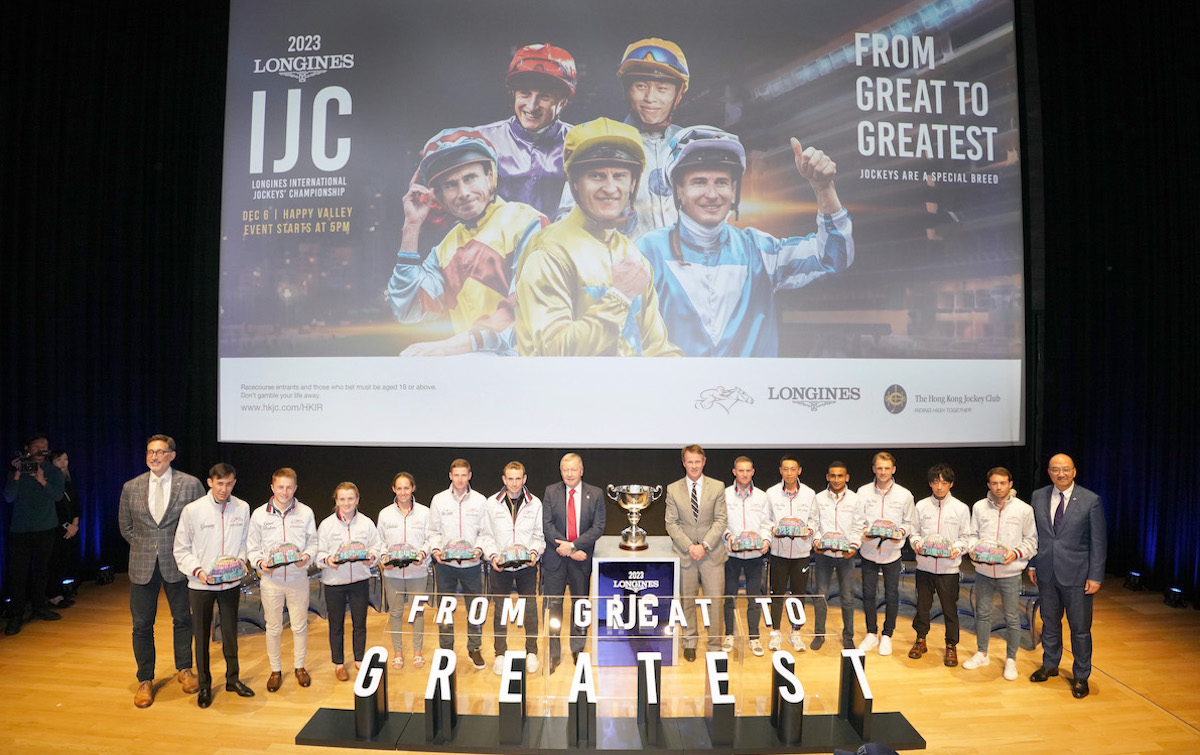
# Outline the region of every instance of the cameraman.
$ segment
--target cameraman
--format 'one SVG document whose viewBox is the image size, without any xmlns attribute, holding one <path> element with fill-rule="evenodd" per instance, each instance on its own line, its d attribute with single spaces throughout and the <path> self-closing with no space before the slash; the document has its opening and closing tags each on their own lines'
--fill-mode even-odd
<svg viewBox="0 0 1200 755">
<path fill-rule="evenodd" d="M 55 539 L 59 530 L 56 503 L 64 494 L 64 474 L 50 462 L 48 451 L 49 445 L 46 435 L 37 434 L 25 441 L 22 454 L 11 462 L 11 473 L 5 477 L 4 498 L 13 505 L 8 545 L 10 589 L 11 600 L 5 635 L 16 635 L 21 629 L 26 598 L 32 599 L 34 617 L 49 621 L 61 619 L 61 615 L 50 608 L 46 600 L 47 574 Z"/>
</svg>

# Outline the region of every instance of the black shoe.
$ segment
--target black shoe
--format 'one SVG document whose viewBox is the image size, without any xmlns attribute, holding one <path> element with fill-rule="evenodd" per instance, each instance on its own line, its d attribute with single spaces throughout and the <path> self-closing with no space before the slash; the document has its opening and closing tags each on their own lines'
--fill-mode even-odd
<svg viewBox="0 0 1200 755">
<path fill-rule="evenodd" d="M 560 656 L 551 656 L 549 664 L 548 674 L 552 675 L 560 664 L 561 660 Z"/>
<path fill-rule="evenodd" d="M 1043 666 L 1033 672 L 1030 677 L 1030 681 L 1033 682 L 1038 683 L 1047 681 L 1050 677 L 1059 676 L 1059 672 L 1058 668 L 1051 668 Z"/>
<path fill-rule="evenodd" d="M 1074 679 L 1071 684 L 1073 696 L 1077 699 L 1081 699 L 1087 696 L 1090 692 L 1088 682 L 1087 680 Z"/>
<path fill-rule="evenodd" d="M 18 634 L 21 631 L 22 623 L 19 619 L 15 621 L 10 619 L 6 624 L 5 631 L 5 635 L 10 636 Z"/>
<path fill-rule="evenodd" d="M 198 692 L 197 701 L 199 708 L 208 708 L 212 702 L 212 692 L 211 687 L 201 687 Z"/>
<path fill-rule="evenodd" d="M 254 697 L 255 695 L 254 691 L 240 681 L 234 681 L 232 682 L 227 682 L 225 689 L 230 692 L 236 692 L 239 697 Z"/>
<path fill-rule="evenodd" d="M 809 644 L 809 647 L 813 650 L 819 650 L 825 644 L 825 639 L 823 635 L 818 634 L 813 638 Z"/>
<path fill-rule="evenodd" d="M 476 670 L 481 670 L 487 667 L 480 649 L 468 650 L 468 655 L 471 660 L 473 665 Z"/>
<path fill-rule="evenodd" d="M 843 639 L 843 649 L 855 649 L 855 644 L 853 639 Z"/>
<path fill-rule="evenodd" d="M 47 621 L 56 621 L 62 618 L 61 614 L 48 608 L 41 608 L 34 611 L 33 616 L 35 618 Z"/>
<path fill-rule="evenodd" d="M 684 648 L 683 654 L 686 661 L 690 662 L 694 662 L 696 659 L 696 648 Z"/>
</svg>

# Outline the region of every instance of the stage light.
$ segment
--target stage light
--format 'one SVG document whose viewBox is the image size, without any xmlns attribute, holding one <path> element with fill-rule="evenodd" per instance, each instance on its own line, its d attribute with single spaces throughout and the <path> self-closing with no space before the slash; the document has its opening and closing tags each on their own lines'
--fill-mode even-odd
<svg viewBox="0 0 1200 755">
<path fill-rule="evenodd" d="M 1182 591 L 1180 588 L 1173 587 L 1166 590 L 1164 601 L 1169 607 L 1178 608 L 1184 607 L 1184 599 Z"/>
<path fill-rule="evenodd" d="M 1142 582 L 1142 574 L 1137 571 L 1129 571 L 1125 579 L 1123 587 L 1132 591 L 1141 591 L 1145 589 L 1145 587 Z"/>
<path fill-rule="evenodd" d="M 61 594 L 66 598 L 73 598 L 78 592 L 78 586 L 77 581 L 73 578 L 67 578 L 62 580 L 62 589 Z"/>
<path fill-rule="evenodd" d="M 107 585 L 113 583 L 115 576 L 111 566 L 101 566 L 96 577 L 96 583 L 99 585 Z"/>
</svg>

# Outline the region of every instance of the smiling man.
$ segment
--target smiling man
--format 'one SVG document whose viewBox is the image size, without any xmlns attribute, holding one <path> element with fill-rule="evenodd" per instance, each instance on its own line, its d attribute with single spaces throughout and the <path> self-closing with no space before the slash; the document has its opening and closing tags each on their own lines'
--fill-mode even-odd
<svg viewBox="0 0 1200 755">
<path fill-rule="evenodd" d="M 577 78 L 575 61 L 565 49 L 548 44 L 531 44 L 518 49 L 510 64 L 505 83 L 513 100 L 514 116 L 477 128 L 480 133 L 495 147 L 498 167 L 497 191 L 506 200 L 528 204 L 547 216 L 555 212 L 565 185 L 563 158 L 565 138 L 571 126 L 559 120 L 560 113 L 576 91 Z"/>
<path fill-rule="evenodd" d="M 780 239 L 753 228 L 738 228 L 726 222 L 731 211 L 737 216 L 743 176 L 746 170 L 746 153 L 737 136 L 711 126 L 694 126 L 680 130 L 671 140 L 666 169 L 680 213 L 675 224 L 646 233 L 637 244 L 654 269 L 654 282 L 670 339 L 690 356 L 747 357 L 776 357 L 779 353 L 778 318 L 775 302 L 775 291 L 800 288 L 825 275 L 843 271 L 853 262 L 854 250 L 850 217 L 838 198 L 834 183 L 836 163 L 821 151 L 790 141 L 797 172 L 810 182 L 817 199 L 817 233 Z"/>
<path fill-rule="evenodd" d="M 572 127 L 565 144 L 565 166 L 575 206 L 568 215 L 533 237 L 520 261 L 516 278 L 516 333 L 520 355 L 557 356 L 678 356 L 681 352 L 669 342 L 659 309 L 649 264 L 630 241 L 616 229 L 628 213 L 645 161 L 640 139 L 634 127 L 602 118 Z"/>
<path fill-rule="evenodd" d="M 532 234 L 547 224 L 544 216 L 531 206 L 518 202 L 507 202 L 496 194 L 497 155 L 494 146 L 476 130 L 445 129 L 425 145 L 416 177 L 403 199 L 405 216 L 400 249 L 386 295 L 395 317 L 402 323 L 418 323 L 430 316 L 448 313 L 456 335 L 440 341 L 414 343 L 406 348 L 401 356 L 445 356 L 474 352 L 512 354 L 513 274 L 522 249 Z M 424 256 L 417 250 L 420 231 L 435 199 L 459 220 L 434 249 Z"/>
</svg>

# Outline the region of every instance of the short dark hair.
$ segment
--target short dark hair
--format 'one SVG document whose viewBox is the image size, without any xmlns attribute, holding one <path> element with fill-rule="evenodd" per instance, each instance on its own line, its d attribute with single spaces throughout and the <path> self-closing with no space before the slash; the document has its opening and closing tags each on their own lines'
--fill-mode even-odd
<svg viewBox="0 0 1200 755">
<path fill-rule="evenodd" d="M 166 443 L 168 447 L 168 451 L 172 452 L 176 452 L 176 441 L 171 437 L 164 434 L 155 434 L 149 437 L 146 444 L 148 446 L 151 442 L 160 441 Z"/>
<path fill-rule="evenodd" d="M 780 466 L 789 461 L 795 462 L 800 467 L 800 461 L 796 455 L 790 454 L 784 454 L 780 459 Z"/>
<path fill-rule="evenodd" d="M 952 468 L 948 464 L 939 462 L 928 469 L 927 476 L 927 482 L 932 483 L 940 479 L 950 483 L 955 482 L 955 474 Z"/>
<path fill-rule="evenodd" d="M 224 462 L 219 462 L 212 466 L 209 472 L 208 479 L 221 479 L 232 476 L 236 478 L 236 470 L 231 464 Z"/>
<path fill-rule="evenodd" d="M 33 443 L 38 440 L 44 440 L 49 441 L 48 436 L 44 433 L 35 433 L 26 438 L 23 445 L 24 450 L 28 450 Z"/>
<path fill-rule="evenodd" d="M 1011 483 L 1013 478 L 1011 473 L 1007 468 L 997 466 L 988 471 L 986 478 L 989 482 L 992 476 L 999 475 L 1006 477 Z"/>
<path fill-rule="evenodd" d="M 848 467 L 845 462 L 838 460 L 833 460 L 827 467 L 827 472 L 835 468 L 840 468 L 844 470 L 848 471 Z"/>
</svg>

